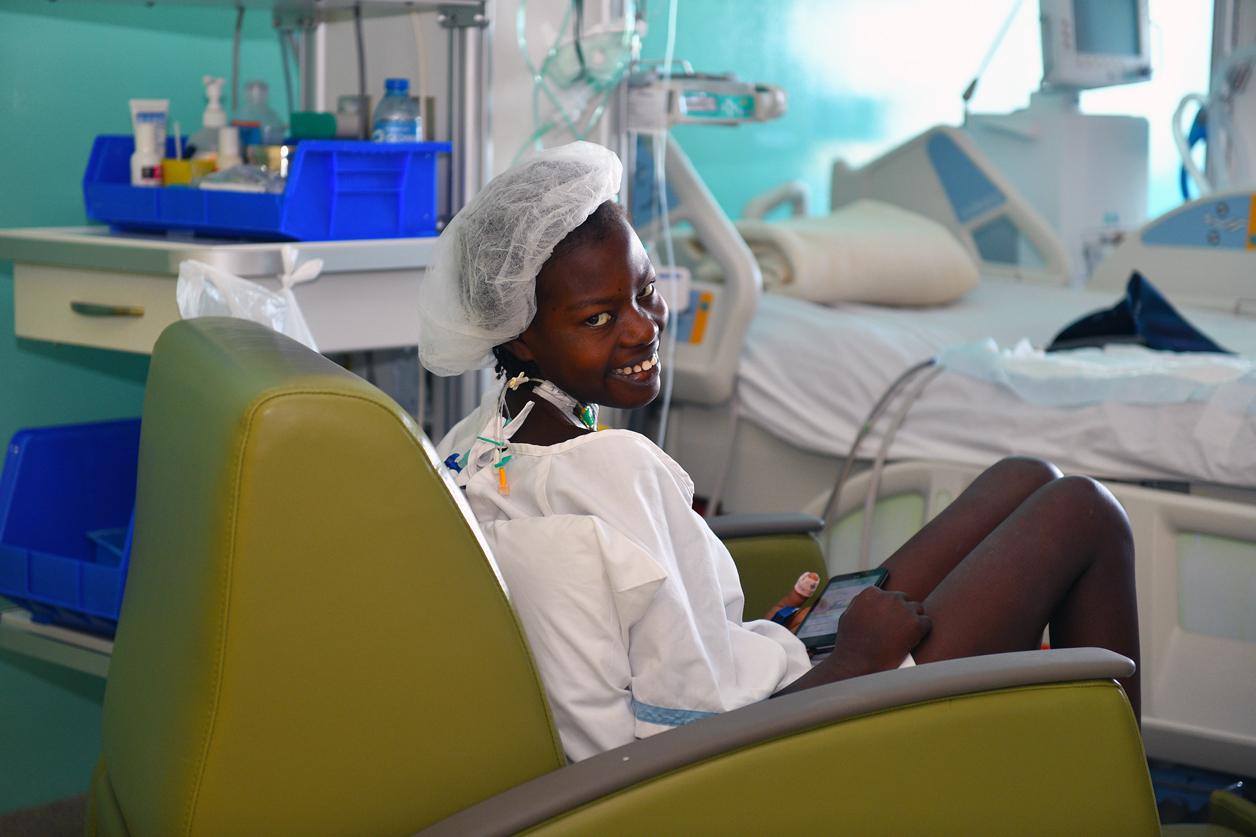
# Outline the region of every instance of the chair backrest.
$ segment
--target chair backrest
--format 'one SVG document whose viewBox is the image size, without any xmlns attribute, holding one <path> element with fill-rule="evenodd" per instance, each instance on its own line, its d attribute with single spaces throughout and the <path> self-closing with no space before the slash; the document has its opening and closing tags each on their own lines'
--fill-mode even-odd
<svg viewBox="0 0 1256 837">
<path fill-rule="evenodd" d="M 174 323 L 154 348 L 143 412 L 134 545 L 104 707 L 104 768 L 130 835 L 409 834 L 456 811 L 565 763 L 529 650 L 466 505 L 411 418 L 378 390 L 300 344 L 247 321 L 207 318 Z"/>
</svg>

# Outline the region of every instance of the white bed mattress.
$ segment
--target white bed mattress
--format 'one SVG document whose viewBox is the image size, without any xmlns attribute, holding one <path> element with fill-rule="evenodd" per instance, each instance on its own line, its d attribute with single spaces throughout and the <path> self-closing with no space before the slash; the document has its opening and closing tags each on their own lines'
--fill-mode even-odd
<svg viewBox="0 0 1256 837">
<path fill-rule="evenodd" d="M 750 330 L 739 368 L 738 390 L 742 416 L 799 448 L 844 457 L 870 408 L 900 373 L 948 346 L 990 337 L 1006 348 L 1025 338 L 1042 347 L 1062 328 L 1084 314 L 1114 305 L 1113 295 L 986 281 L 956 304 L 928 309 L 897 309 L 857 304 L 826 307 L 766 293 Z M 1256 483 L 1256 389 L 1240 382 L 1220 390 L 1224 403 L 1195 401 L 1157 405 L 1110 403 L 1077 407 L 1047 407 L 1023 402 L 1008 389 L 946 371 L 930 384 L 909 412 L 890 449 L 890 458 L 940 459 L 985 466 L 1010 453 L 1049 458 L 1065 471 L 1112 478 L 1198 481 L 1251 487 Z M 1182 310 L 1199 329 L 1229 350 L 1256 357 L 1256 319 L 1205 311 Z M 874 455 L 881 437 L 874 432 L 861 454 Z"/>
</svg>

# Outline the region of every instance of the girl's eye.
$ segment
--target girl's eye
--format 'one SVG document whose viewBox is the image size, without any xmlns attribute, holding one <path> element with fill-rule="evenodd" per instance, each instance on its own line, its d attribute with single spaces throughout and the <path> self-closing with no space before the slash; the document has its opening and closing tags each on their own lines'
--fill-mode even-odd
<svg viewBox="0 0 1256 837">
<path fill-rule="evenodd" d="M 655 283 L 651 282 L 643 289 L 640 295 L 641 298 L 645 298 L 650 296 L 655 293 Z"/>
<path fill-rule="evenodd" d="M 592 326 L 601 326 L 606 324 L 610 319 L 609 313 L 603 312 L 587 319 L 586 323 Z"/>
</svg>

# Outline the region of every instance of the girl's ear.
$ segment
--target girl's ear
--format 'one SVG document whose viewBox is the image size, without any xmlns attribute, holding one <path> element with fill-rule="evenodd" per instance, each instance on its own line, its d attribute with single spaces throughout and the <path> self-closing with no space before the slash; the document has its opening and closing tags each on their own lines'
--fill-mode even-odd
<svg viewBox="0 0 1256 837">
<path fill-rule="evenodd" d="M 508 350 L 519 360 L 523 362 L 530 362 L 536 359 L 524 340 L 524 335 L 519 335 L 521 336 L 502 345 Z"/>
</svg>

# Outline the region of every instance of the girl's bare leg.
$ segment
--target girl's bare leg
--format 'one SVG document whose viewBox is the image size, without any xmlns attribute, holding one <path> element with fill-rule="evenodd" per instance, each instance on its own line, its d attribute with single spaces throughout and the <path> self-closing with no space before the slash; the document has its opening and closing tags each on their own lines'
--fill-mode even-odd
<svg viewBox="0 0 1256 837">
<path fill-rule="evenodd" d="M 1107 490 L 1088 477 L 1072 476 L 1052 481 L 1035 492 L 955 566 L 921 603 L 934 628 L 912 653 L 919 662 L 1038 648 L 1044 626 L 1049 625 L 1053 647 L 1104 647 L 1140 662 L 1132 534 L 1123 509 Z M 1140 672 L 1121 680 L 1136 717 L 1140 718 Z"/>
<path fill-rule="evenodd" d="M 993 465 L 979 476 L 965 491 L 881 565 L 889 571 L 885 589 L 903 592 L 912 600 L 923 602 L 952 570 L 1027 499 L 1042 486 L 1060 477 L 1059 469 L 1043 460 L 1024 457 L 1009 457 Z"/>
<path fill-rule="evenodd" d="M 912 653 L 918 662 L 1037 648 L 1048 623 L 1053 647 L 1097 646 L 1111 649 L 1139 662 L 1139 651 L 1132 537 L 1124 510 L 1104 487 L 1086 477 L 1060 478 L 1053 466 L 1036 459 L 1010 458 L 988 469 L 954 502 L 881 565 L 889 570 L 886 587 L 921 602 L 934 628 Z M 1140 717 L 1140 686 L 1138 672 L 1122 681 L 1136 716 Z"/>
</svg>

